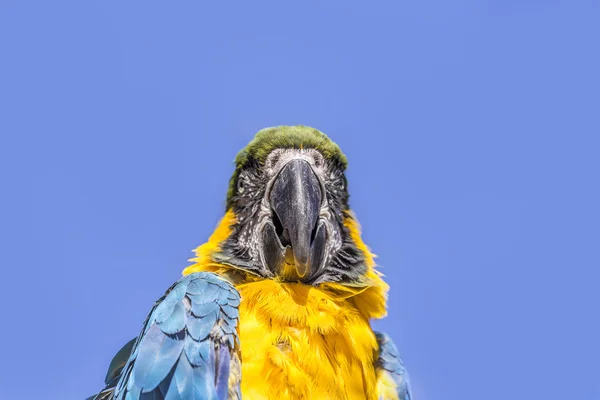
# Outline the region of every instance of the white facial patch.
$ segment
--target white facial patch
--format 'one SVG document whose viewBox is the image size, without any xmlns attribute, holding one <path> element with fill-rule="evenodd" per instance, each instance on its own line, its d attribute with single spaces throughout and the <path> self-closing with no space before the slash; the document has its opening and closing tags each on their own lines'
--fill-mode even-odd
<svg viewBox="0 0 600 400">
<path fill-rule="evenodd" d="M 326 172 L 325 170 L 326 164 L 322 154 L 317 150 L 312 148 L 302 149 L 285 149 L 279 148 L 272 151 L 268 156 L 265 162 L 264 169 L 270 178 L 276 175 L 281 169 L 288 162 L 294 159 L 300 159 L 304 160 L 310 164 L 313 170 L 322 182 Z"/>
</svg>

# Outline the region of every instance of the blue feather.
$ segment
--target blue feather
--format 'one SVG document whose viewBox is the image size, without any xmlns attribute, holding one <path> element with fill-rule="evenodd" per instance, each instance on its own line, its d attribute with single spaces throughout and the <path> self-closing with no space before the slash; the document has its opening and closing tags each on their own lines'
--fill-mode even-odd
<svg viewBox="0 0 600 400">
<path fill-rule="evenodd" d="M 123 375 L 127 375 L 131 377 L 130 378 L 125 386 L 127 391 L 130 392 L 132 392 L 135 385 L 135 378 L 133 374 L 131 374 L 132 366 L 133 365 L 129 365 L 129 367 L 127 373 Z M 117 387 L 117 391 L 118 390 L 121 385 L 118 385 Z M 123 383 L 122 381 L 119 383 Z"/>
<path fill-rule="evenodd" d="M 127 392 L 126 400 L 139 400 L 140 398 L 141 390 L 134 390 Z"/>
<path fill-rule="evenodd" d="M 379 356 L 377 362 L 377 367 L 385 370 L 390 373 L 396 384 L 397 393 L 400 400 L 410 400 L 412 398 L 408 373 L 405 368 L 403 362 L 395 345 L 389 336 L 385 333 L 375 332 L 379 347 Z"/>
<path fill-rule="evenodd" d="M 226 335 L 230 335 L 235 333 L 235 328 L 231 326 L 228 324 L 225 323 L 220 326 L 221 330 L 222 331 L 224 336 Z"/>
<path fill-rule="evenodd" d="M 203 365 L 194 369 L 193 394 L 192 399 L 197 400 L 218 400 L 216 394 L 214 386 L 214 372 L 208 371 L 207 366 Z"/>
<path fill-rule="evenodd" d="M 158 325 L 165 334 L 173 335 L 185 329 L 185 309 L 183 303 L 180 302 L 175 305 L 172 313 L 169 318 L 162 322 L 156 321 Z"/>
<path fill-rule="evenodd" d="M 191 398 L 193 390 L 192 389 L 193 369 L 189 362 L 184 354 L 182 354 L 179 360 L 168 389 L 167 390 L 167 395 L 165 396 L 165 400 L 184 400 Z"/>
<path fill-rule="evenodd" d="M 237 309 L 240 299 L 238 293 L 230 283 L 212 273 L 201 272 L 188 275 L 183 278 L 169 290 L 165 296 L 156 303 L 145 323 L 140 336 L 134 345 L 130 356 L 122 371 L 114 392 L 114 400 L 185 400 L 189 399 L 200 400 L 208 399 L 223 400 L 227 399 L 231 354 L 239 340 L 236 330 L 239 313 Z M 240 392 L 238 387 L 231 389 L 235 392 Z M 218 348 L 218 356 L 214 351 Z"/>
<path fill-rule="evenodd" d="M 213 312 L 201 318 L 193 318 L 188 320 L 187 328 L 190 336 L 195 340 L 204 340 L 208 336 L 210 332 L 213 328 L 217 321 L 217 312 Z"/>
<path fill-rule="evenodd" d="M 201 294 L 205 299 L 209 298 L 214 300 L 218 298 L 218 294 L 220 290 L 223 290 L 217 285 L 209 283 Z"/>
<path fill-rule="evenodd" d="M 213 357 L 211 357 L 211 353 L 213 352 L 214 344 L 211 340 L 205 340 L 201 342 L 198 342 L 194 340 L 188 340 L 185 345 L 185 354 L 191 365 L 196 367 L 205 364 L 213 362 Z"/>
<path fill-rule="evenodd" d="M 239 296 L 235 297 L 232 297 L 230 294 L 228 297 L 228 304 L 234 307 L 238 307 L 240 304 L 240 298 Z"/>
<path fill-rule="evenodd" d="M 140 351 L 136 363 L 136 367 L 133 372 L 137 386 L 141 387 L 142 392 L 151 392 L 162 382 L 171 370 L 179 358 L 184 346 L 184 340 L 177 338 L 172 338 L 166 335 L 154 324 L 140 343 Z"/>
<path fill-rule="evenodd" d="M 202 295 L 208 284 L 209 283 L 205 280 L 194 280 L 189 283 L 187 290 L 187 293 L 190 294 L 195 295 L 197 294 Z"/>
<path fill-rule="evenodd" d="M 218 359 L 216 369 L 217 369 L 216 384 L 217 398 L 225 400 L 228 396 L 228 383 L 230 364 L 231 360 L 229 350 L 224 346 L 220 346 L 218 352 Z"/>
<path fill-rule="evenodd" d="M 166 305 L 166 307 L 170 308 L 174 307 L 177 303 L 181 302 L 186 293 L 186 289 L 189 284 L 187 281 L 183 281 L 175 286 L 168 294 L 165 298 L 161 303 Z"/>
<path fill-rule="evenodd" d="M 210 313 L 214 313 L 216 314 L 219 310 L 219 305 L 213 302 L 211 303 L 200 303 L 196 301 L 196 297 L 191 296 L 189 297 L 192 301 L 192 305 L 191 309 L 194 316 L 200 318 L 205 316 Z"/>
<path fill-rule="evenodd" d="M 228 287 L 229 283 L 223 280 L 215 279 L 211 281 L 222 288 L 224 290 L 220 292 L 226 294 L 227 294 L 228 290 Z"/>
<path fill-rule="evenodd" d="M 238 307 L 234 307 L 227 305 L 223 305 L 222 307 L 221 305 L 221 310 L 231 319 L 238 319 L 239 317 Z"/>
</svg>

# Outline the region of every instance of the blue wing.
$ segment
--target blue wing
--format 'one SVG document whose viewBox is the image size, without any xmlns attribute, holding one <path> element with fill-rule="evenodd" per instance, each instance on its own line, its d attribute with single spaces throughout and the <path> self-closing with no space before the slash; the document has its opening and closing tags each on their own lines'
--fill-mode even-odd
<svg viewBox="0 0 600 400">
<path fill-rule="evenodd" d="M 395 345 L 389 336 L 385 333 L 375 332 L 379 347 L 379 355 L 376 364 L 376 368 L 386 370 L 395 382 L 399 400 L 411 400 L 412 398 L 408 373 L 405 368 L 403 362 Z"/>
<path fill-rule="evenodd" d="M 106 378 L 107 388 L 97 395 L 96 399 L 133 400 L 219 400 L 241 398 L 239 383 L 241 379 L 239 353 L 239 340 L 237 334 L 239 294 L 230 283 L 212 273 L 200 272 L 186 276 L 172 286 L 162 298 L 157 301 L 146 320 L 141 334 L 130 349 L 125 346 L 119 353 L 130 352 L 127 361 L 123 364 L 118 361 L 119 354 L 115 357 Z"/>
</svg>

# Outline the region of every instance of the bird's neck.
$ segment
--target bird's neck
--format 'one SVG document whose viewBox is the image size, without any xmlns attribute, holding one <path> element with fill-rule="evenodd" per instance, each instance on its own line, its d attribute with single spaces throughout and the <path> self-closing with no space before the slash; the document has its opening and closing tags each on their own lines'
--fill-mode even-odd
<svg viewBox="0 0 600 400">
<path fill-rule="evenodd" d="M 195 249 L 196 257 L 189 260 L 194 263 L 182 271 L 184 276 L 196 272 L 213 272 L 226 278 L 236 286 L 269 280 L 269 284 L 278 285 L 285 291 L 290 288 L 299 287 L 313 288 L 326 294 L 333 299 L 342 299 L 351 303 L 367 319 L 384 317 L 386 313 L 387 292 L 389 287 L 382 279 L 382 274 L 376 271 L 373 256 L 362 240 L 359 226 L 355 218 L 346 218 L 345 224 L 355 244 L 364 253 L 367 270 L 362 285 L 349 285 L 342 283 L 327 282 L 314 286 L 295 283 L 283 282 L 280 278 L 267 279 L 231 266 L 216 262 L 212 259 L 212 254 L 219 251 L 221 243 L 231 235 L 231 227 L 235 222 L 235 214 L 230 210 L 225 215 L 207 242 Z"/>
</svg>

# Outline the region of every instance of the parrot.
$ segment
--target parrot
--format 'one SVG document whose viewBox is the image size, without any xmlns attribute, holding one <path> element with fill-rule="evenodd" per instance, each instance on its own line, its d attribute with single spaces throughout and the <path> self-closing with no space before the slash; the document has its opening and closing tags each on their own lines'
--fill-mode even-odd
<svg viewBox="0 0 600 400">
<path fill-rule="evenodd" d="M 206 242 L 195 249 L 195 255 L 178 280 L 154 304 L 143 323 L 140 334 L 125 345 L 112 359 L 101 391 L 87 400 L 138 400 L 341 399 L 413 400 L 408 374 L 396 346 L 388 335 L 371 329 L 371 320 L 385 317 L 388 287 L 376 267 L 374 256 L 362 239 L 360 224 L 350 207 L 346 170 L 348 162 L 338 145 L 322 132 L 310 126 L 273 126 L 260 130 L 235 159 L 235 169 L 229 182 L 224 215 Z"/>
</svg>

